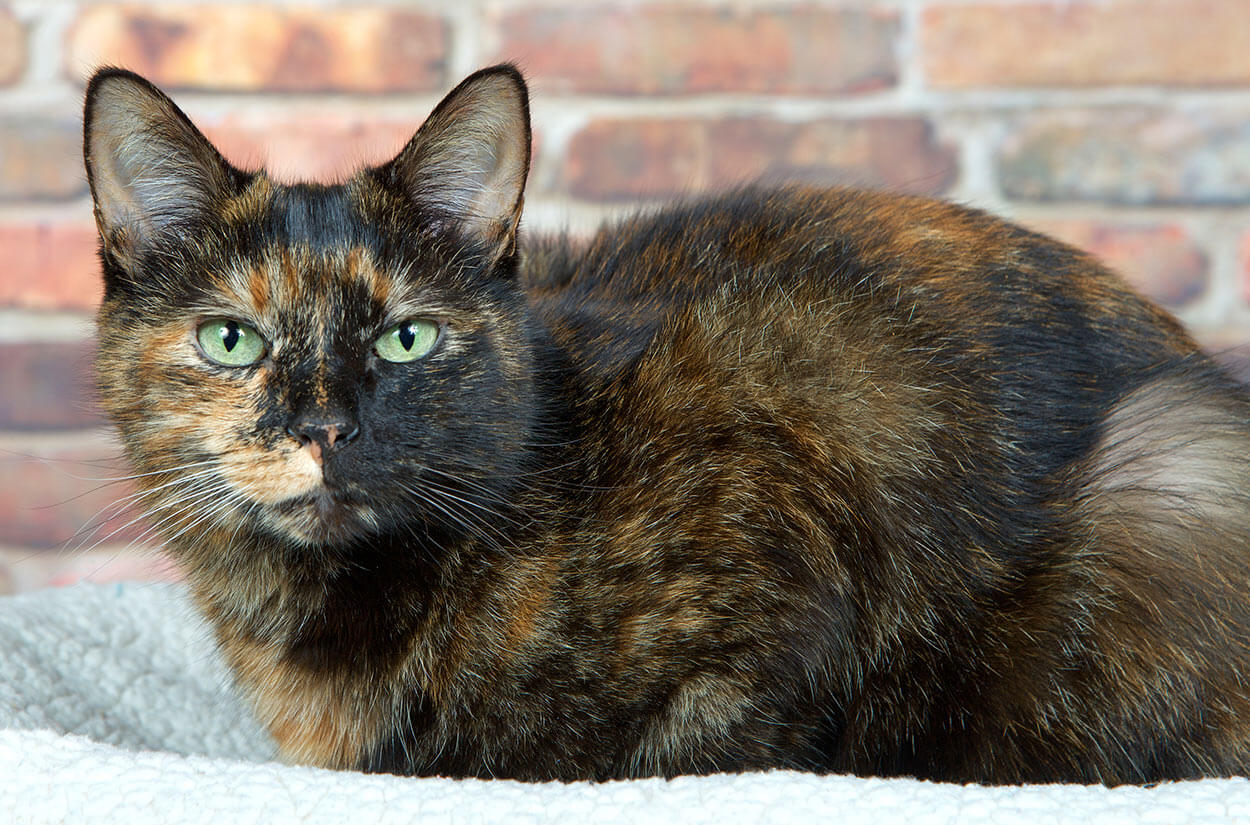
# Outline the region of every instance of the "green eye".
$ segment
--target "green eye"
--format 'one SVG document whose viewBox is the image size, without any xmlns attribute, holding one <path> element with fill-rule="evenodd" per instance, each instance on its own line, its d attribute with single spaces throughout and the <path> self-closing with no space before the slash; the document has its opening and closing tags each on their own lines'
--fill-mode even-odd
<svg viewBox="0 0 1250 825">
<path fill-rule="evenodd" d="M 259 361 L 265 355 L 266 347 L 264 339 L 251 327 L 233 320 L 219 318 L 206 321 L 197 328 L 197 340 L 204 355 L 211 361 L 220 365 L 237 367 L 250 365 Z"/>
<path fill-rule="evenodd" d="M 438 339 L 440 327 L 437 323 L 426 320 L 410 320 L 405 321 L 386 331 L 375 343 L 375 350 L 380 357 L 388 361 L 401 363 L 414 361 L 429 353 Z"/>
</svg>

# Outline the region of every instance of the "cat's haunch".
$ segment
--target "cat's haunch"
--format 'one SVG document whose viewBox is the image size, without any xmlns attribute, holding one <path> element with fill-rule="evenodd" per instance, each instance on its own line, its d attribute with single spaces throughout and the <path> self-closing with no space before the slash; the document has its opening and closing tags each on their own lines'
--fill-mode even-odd
<svg viewBox="0 0 1250 825">
<path fill-rule="evenodd" d="M 973 210 L 910 197 L 847 190 L 749 188 L 610 224 L 586 241 L 518 235 L 530 150 L 528 94 L 519 72 L 505 65 L 476 72 L 449 94 L 396 158 L 337 185 L 287 184 L 229 165 L 167 96 L 133 73 L 102 69 L 87 88 L 84 151 L 100 234 L 106 295 L 99 313 L 99 388 L 142 486 L 138 496 L 178 562 L 246 697 L 291 762 L 408 774 L 578 780 L 779 768 L 986 782 L 1063 781 L 1127 782 L 1244 773 L 1250 760 L 1250 396 L 1202 353 L 1176 322 L 1082 252 Z"/>
</svg>

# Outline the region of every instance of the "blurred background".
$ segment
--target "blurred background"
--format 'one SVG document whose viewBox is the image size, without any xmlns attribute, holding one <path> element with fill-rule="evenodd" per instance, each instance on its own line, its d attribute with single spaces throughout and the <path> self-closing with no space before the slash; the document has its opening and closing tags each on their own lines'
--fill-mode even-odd
<svg viewBox="0 0 1250 825">
<path fill-rule="evenodd" d="M 80 152 L 80 106 L 84 79 L 100 63 L 131 67 L 166 88 L 235 164 L 267 166 L 280 177 L 330 179 L 395 153 L 445 91 L 476 67 L 515 60 L 531 77 L 536 141 L 526 220 L 527 230 L 587 232 L 608 216 L 680 195 L 759 178 L 853 183 L 940 196 L 990 210 L 1090 249 L 1180 316 L 1205 342 L 1245 375 L 1250 334 L 1250 0 L 692 0 L 555 3 L 541 0 L 444 0 L 288 3 L 0 1 L 0 594 L 74 581 L 175 575 L 154 551 L 141 523 L 123 511 L 126 485 L 107 482 L 125 472 L 90 392 L 91 315 L 100 295 L 94 231 Z"/>
</svg>

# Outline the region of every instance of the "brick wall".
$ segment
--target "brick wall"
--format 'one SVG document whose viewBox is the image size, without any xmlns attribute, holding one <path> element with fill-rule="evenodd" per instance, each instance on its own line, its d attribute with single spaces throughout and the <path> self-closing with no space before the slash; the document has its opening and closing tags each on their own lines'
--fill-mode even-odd
<svg viewBox="0 0 1250 825">
<path fill-rule="evenodd" d="M 527 222 L 532 231 L 568 227 L 579 232 L 632 205 L 757 177 L 856 182 L 948 197 L 1000 212 L 1093 250 L 1179 314 L 1213 347 L 1228 350 L 1250 341 L 1250 7 L 1248 0 L 690 0 L 563 3 L 519 0 L 262 3 L 81 3 L 68 0 L 0 0 L 0 593 L 85 576 L 154 575 L 150 562 L 126 549 L 145 533 L 114 505 L 127 488 L 102 481 L 123 472 L 88 391 L 91 313 L 99 293 L 89 201 L 80 162 L 79 109 L 83 79 L 96 63 L 128 65 L 165 86 L 236 163 L 269 163 L 281 176 L 331 177 L 394 152 L 447 87 L 480 64 L 515 59 L 532 76 L 537 143 Z"/>
</svg>

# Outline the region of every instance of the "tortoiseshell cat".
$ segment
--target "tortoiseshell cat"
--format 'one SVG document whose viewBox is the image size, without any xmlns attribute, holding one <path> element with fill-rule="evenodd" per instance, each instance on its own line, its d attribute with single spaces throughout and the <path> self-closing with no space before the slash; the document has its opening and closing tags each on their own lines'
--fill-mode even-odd
<svg viewBox="0 0 1250 825">
<path fill-rule="evenodd" d="M 102 70 L 86 93 L 86 159 L 101 237 L 106 296 L 99 315 L 101 391 L 159 524 L 243 689 L 288 761 L 418 775 L 599 779 L 778 767 L 991 782 L 1071 780 L 1115 783 L 1243 772 L 1250 756 L 1250 501 L 1247 496 L 1250 402 L 1172 320 L 1083 253 L 975 211 L 925 200 L 845 190 L 749 189 L 609 226 L 586 244 L 517 242 L 530 147 L 527 90 L 518 72 L 505 65 L 471 75 L 443 101 L 396 159 L 335 186 L 287 185 L 228 165 L 166 96 L 132 73 Z"/>
</svg>

